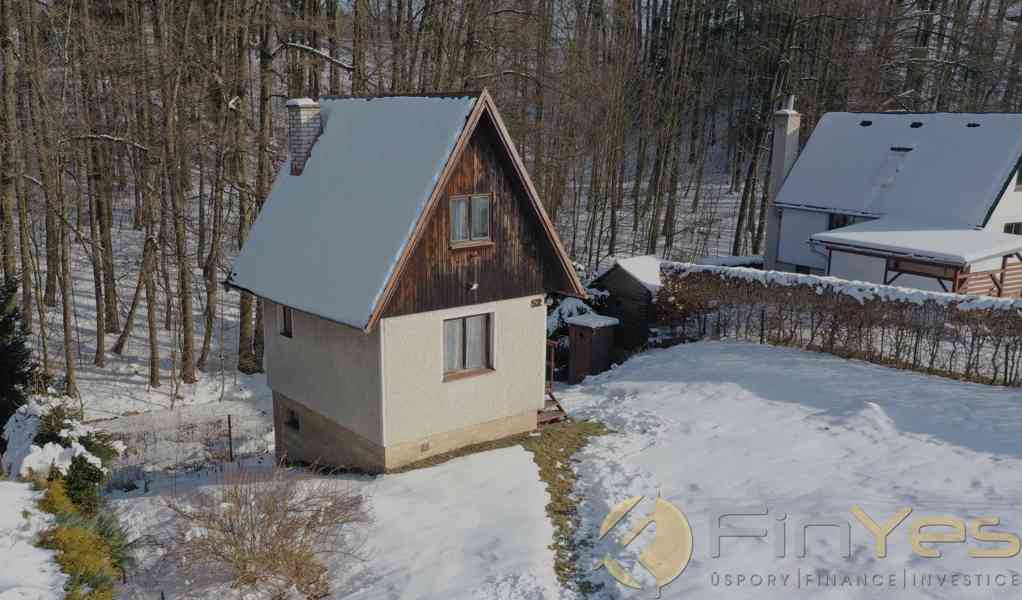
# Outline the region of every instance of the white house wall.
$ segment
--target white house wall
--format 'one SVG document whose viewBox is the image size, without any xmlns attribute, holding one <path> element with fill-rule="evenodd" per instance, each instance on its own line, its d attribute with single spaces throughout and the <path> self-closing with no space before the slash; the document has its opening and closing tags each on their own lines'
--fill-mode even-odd
<svg viewBox="0 0 1022 600">
<path fill-rule="evenodd" d="M 810 236 L 827 230 L 829 219 L 828 213 L 790 209 L 785 209 L 781 214 L 780 232 L 777 259 L 782 262 L 810 267 L 816 269 L 825 270 L 827 265 L 826 255 L 819 252 L 814 252 L 808 243 Z"/>
<path fill-rule="evenodd" d="M 382 337 L 383 370 L 387 374 L 384 388 L 385 446 L 391 447 L 509 417 L 531 413 L 532 419 L 544 403 L 545 369 L 546 312 L 542 296 L 531 296 L 496 302 L 441 310 L 383 319 L 377 329 Z M 450 381 L 443 381 L 443 320 L 485 313 L 491 313 L 493 372 Z M 533 306 L 533 300 L 539 300 L 538 306 Z"/>
<path fill-rule="evenodd" d="M 833 250 L 831 254 L 829 275 L 843 279 L 873 283 L 884 284 L 886 258 L 870 256 Z M 907 274 L 902 274 L 889 285 L 933 291 L 945 291 L 937 279 Z M 945 283 L 948 287 L 950 292 L 950 283 Z"/>
<path fill-rule="evenodd" d="M 360 330 L 297 311 L 293 311 L 293 336 L 289 338 L 280 334 L 280 306 L 264 299 L 265 368 L 269 387 L 372 442 L 382 446 L 381 387 L 381 357 L 379 328 L 368 334 Z"/>
<path fill-rule="evenodd" d="M 985 228 L 985 230 L 999 233 L 1004 231 L 1004 225 L 1008 223 L 1018 222 L 1022 222 L 1022 191 L 1016 191 L 1014 179 L 1009 184 L 1000 199 Z"/>
</svg>

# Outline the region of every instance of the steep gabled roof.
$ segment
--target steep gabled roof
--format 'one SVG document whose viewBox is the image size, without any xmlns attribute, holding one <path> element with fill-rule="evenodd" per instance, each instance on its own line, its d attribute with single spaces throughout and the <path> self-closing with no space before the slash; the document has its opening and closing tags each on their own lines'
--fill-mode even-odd
<svg viewBox="0 0 1022 600">
<path fill-rule="evenodd" d="M 1022 114 L 915 113 L 828 113 L 820 120 L 778 194 L 775 205 L 881 217 L 891 216 L 903 221 L 946 227 L 982 227 L 1008 184 L 1022 156 Z"/>
<path fill-rule="evenodd" d="M 490 113 L 548 237 L 575 286 L 566 292 L 584 295 L 584 291 L 510 139 L 488 92 L 474 95 L 403 96 L 328 98 L 320 100 L 323 129 L 300 176 L 290 176 L 290 163 L 283 166 L 227 281 L 229 285 L 311 314 L 369 331 L 380 317 L 428 216 L 438 203 L 447 177 L 483 113 Z"/>
</svg>

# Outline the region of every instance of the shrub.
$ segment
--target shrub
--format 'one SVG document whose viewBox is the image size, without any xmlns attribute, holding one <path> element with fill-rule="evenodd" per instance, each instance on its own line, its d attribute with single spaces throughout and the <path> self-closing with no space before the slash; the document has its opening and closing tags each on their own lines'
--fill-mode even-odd
<svg viewBox="0 0 1022 600">
<path fill-rule="evenodd" d="M 83 454 L 73 458 L 66 477 L 68 496 L 84 515 L 95 515 L 100 503 L 100 486 L 105 477 L 104 471 L 92 463 Z"/>
<path fill-rule="evenodd" d="M 277 595 L 294 588 L 308 597 L 320 598 L 329 592 L 321 559 L 333 553 L 353 558 L 358 555 L 357 533 L 369 520 L 365 497 L 346 489 L 340 489 L 326 480 L 299 476 L 282 468 L 252 472 L 241 470 L 225 474 L 222 484 L 196 492 L 189 496 L 167 498 L 167 505 L 173 514 L 170 556 L 179 562 L 185 572 L 199 564 L 204 571 L 230 578 L 236 586 Z"/>
<path fill-rule="evenodd" d="M 45 491 L 43 498 L 39 501 L 39 505 L 42 510 L 55 515 L 64 515 L 76 513 L 76 509 L 68 495 L 63 480 L 58 479 L 46 483 Z"/>
<path fill-rule="evenodd" d="M 111 590 L 120 573 L 110 558 L 109 547 L 99 534 L 85 527 L 59 525 L 42 534 L 40 546 L 57 551 L 56 561 L 70 578 L 68 585 L 69 595 L 77 588 L 86 587 L 96 590 Z"/>
</svg>

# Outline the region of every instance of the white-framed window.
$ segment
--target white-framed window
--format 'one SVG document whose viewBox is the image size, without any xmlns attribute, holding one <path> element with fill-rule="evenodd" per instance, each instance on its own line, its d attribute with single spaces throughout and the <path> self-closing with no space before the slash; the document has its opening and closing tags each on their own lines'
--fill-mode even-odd
<svg viewBox="0 0 1022 600">
<path fill-rule="evenodd" d="M 1004 232 L 1008 234 L 1022 235 L 1022 222 L 1013 222 L 1011 223 L 1006 223 L 1004 226 Z"/>
<path fill-rule="evenodd" d="M 490 241 L 491 203 L 492 194 L 477 194 L 452 197 L 450 203 L 450 239 L 452 243 L 460 243 L 484 241 Z"/>
<path fill-rule="evenodd" d="M 492 368 L 492 355 L 491 314 L 481 314 L 446 320 L 443 323 L 444 345 L 443 352 L 444 377 L 463 373 L 476 372 Z"/>
<path fill-rule="evenodd" d="M 293 337 L 293 312 L 291 308 L 286 306 L 281 306 L 280 317 L 280 335 L 290 338 Z"/>
</svg>

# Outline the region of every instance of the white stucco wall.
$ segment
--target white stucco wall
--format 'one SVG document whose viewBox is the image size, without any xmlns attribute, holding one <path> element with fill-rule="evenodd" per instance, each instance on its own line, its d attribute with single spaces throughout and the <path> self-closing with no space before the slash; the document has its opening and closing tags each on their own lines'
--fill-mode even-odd
<svg viewBox="0 0 1022 600">
<path fill-rule="evenodd" d="M 880 284 L 884 284 L 885 266 L 886 262 L 884 258 L 837 251 L 831 251 L 830 268 L 829 275 L 849 280 L 861 281 Z M 901 274 L 890 285 L 933 291 L 945 291 L 936 279 L 907 274 Z"/>
<path fill-rule="evenodd" d="M 385 381 L 383 389 L 384 445 L 388 447 L 542 408 L 544 401 L 545 335 L 545 305 L 532 306 L 532 299 L 542 300 L 544 296 L 530 296 L 508 300 L 383 319 L 379 324 Z M 443 381 L 443 320 L 484 313 L 491 313 L 493 372 L 456 380 Z"/>
<path fill-rule="evenodd" d="M 372 442 L 383 445 L 383 429 L 381 417 L 381 361 L 379 328 L 368 334 L 360 330 L 297 311 L 293 311 L 293 337 L 289 338 L 280 334 L 280 306 L 264 299 L 265 367 L 270 388 L 332 420 Z"/>
<path fill-rule="evenodd" d="M 814 252 L 808 243 L 810 236 L 827 230 L 829 218 L 828 213 L 791 209 L 785 209 L 781 212 L 779 241 L 777 251 L 777 260 L 781 262 L 805 266 L 825 271 L 827 265 L 826 255 L 819 252 Z"/>
</svg>

